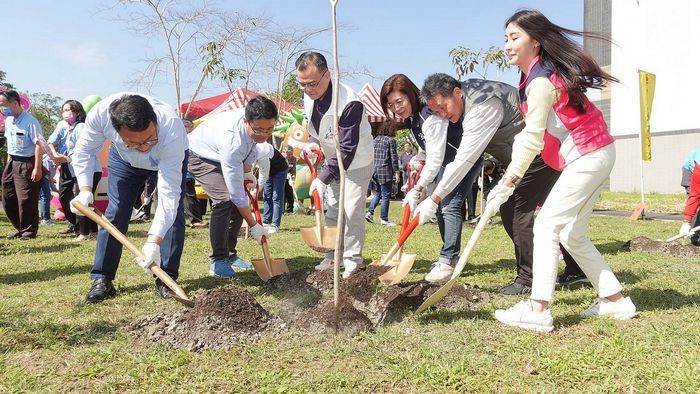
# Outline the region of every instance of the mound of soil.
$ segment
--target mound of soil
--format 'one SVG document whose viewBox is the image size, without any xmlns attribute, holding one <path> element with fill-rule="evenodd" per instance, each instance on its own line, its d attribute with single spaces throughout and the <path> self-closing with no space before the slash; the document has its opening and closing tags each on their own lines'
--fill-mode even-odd
<svg viewBox="0 0 700 394">
<path fill-rule="evenodd" d="M 381 325 L 401 321 L 405 315 L 419 306 L 440 287 L 424 281 L 400 284 L 387 287 L 381 286 L 378 278 L 390 267 L 369 266 L 360 269 L 349 278 L 341 281 L 339 305 L 335 306 L 332 298 L 333 272 L 308 269 L 284 274 L 271 279 L 265 285 L 282 292 L 284 299 L 277 304 L 278 316 L 273 318 L 247 291 L 230 285 L 208 290 L 197 296 L 194 307 L 172 315 L 161 314 L 140 320 L 130 326 L 130 330 L 145 338 L 170 344 L 174 347 L 194 351 L 209 349 L 228 349 L 242 342 L 255 342 L 263 336 L 277 333 L 289 325 L 314 333 L 326 334 L 330 332 L 353 336 Z M 489 295 L 474 287 L 466 285 L 455 285 L 446 296 L 437 304 L 436 308 L 479 308 L 482 303 L 489 300 Z"/>
<path fill-rule="evenodd" d="M 205 291 L 196 298 L 194 307 L 172 315 L 161 314 L 143 319 L 131 325 L 131 331 L 138 331 L 140 335 L 152 340 L 168 343 L 174 347 L 194 351 L 209 349 L 227 349 L 241 342 L 254 342 L 260 339 L 266 330 L 280 326 L 279 322 L 271 317 L 265 309 L 257 303 L 253 296 L 246 291 L 231 285 Z"/>
<path fill-rule="evenodd" d="M 700 255 L 700 247 L 675 241 L 670 242 L 653 240 L 646 237 L 637 237 L 627 242 L 624 246 L 632 252 L 658 252 L 680 257 L 696 256 Z"/>
</svg>

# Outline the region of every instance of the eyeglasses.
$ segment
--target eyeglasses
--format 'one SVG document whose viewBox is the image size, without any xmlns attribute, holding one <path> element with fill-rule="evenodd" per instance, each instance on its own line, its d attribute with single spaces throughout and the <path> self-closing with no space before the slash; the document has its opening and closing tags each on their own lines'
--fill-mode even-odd
<svg viewBox="0 0 700 394">
<path fill-rule="evenodd" d="M 250 127 L 254 134 L 259 135 L 268 135 L 273 133 L 274 129 L 274 127 L 266 129 L 261 129 L 253 128 L 251 125 Z"/>
<path fill-rule="evenodd" d="M 405 105 L 406 101 L 405 99 L 399 98 L 400 99 L 396 99 L 393 103 L 387 103 L 386 105 L 387 109 L 392 110 L 393 110 L 399 107 L 403 107 Z"/>
<path fill-rule="evenodd" d="M 158 142 L 158 129 L 156 126 L 156 131 L 155 138 L 144 141 L 139 143 L 137 142 L 132 142 L 124 140 L 124 145 L 129 149 L 137 150 L 141 151 L 143 147 L 145 147 L 149 149 L 156 145 Z"/>
<path fill-rule="evenodd" d="M 307 83 L 302 83 L 297 80 L 296 83 L 298 87 L 302 90 L 308 89 L 312 89 L 316 88 L 321 80 L 328 70 L 327 68 L 322 74 L 320 78 L 316 81 Z"/>
</svg>

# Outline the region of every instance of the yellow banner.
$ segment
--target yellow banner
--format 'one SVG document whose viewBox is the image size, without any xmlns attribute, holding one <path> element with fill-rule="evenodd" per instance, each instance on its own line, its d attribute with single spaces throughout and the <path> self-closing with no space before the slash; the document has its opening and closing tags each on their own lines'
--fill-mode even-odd
<svg viewBox="0 0 700 394">
<path fill-rule="evenodd" d="M 652 109 L 655 87 L 656 76 L 654 74 L 640 70 L 639 71 L 640 101 L 641 130 L 640 134 L 642 150 L 642 159 L 646 161 L 651 161 L 651 141 L 650 118 Z"/>
</svg>

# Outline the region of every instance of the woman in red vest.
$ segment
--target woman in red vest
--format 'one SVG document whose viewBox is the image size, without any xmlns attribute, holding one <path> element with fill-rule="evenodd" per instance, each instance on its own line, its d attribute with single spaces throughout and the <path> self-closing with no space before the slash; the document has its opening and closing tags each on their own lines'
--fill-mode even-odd
<svg viewBox="0 0 700 394">
<path fill-rule="evenodd" d="M 616 79 L 602 70 L 592 57 L 568 36 L 598 37 L 589 33 L 572 31 L 555 25 L 537 10 L 523 10 L 516 13 L 506 21 L 505 50 L 510 62 L 521 70 L 519 93 L 527 126 L 515 138 L 511 161 L 501 182 L 489 193 L 489 199 L 499 203 L 506 200 L 536 155 L 540 154 L 547 163 L 563 170 L 544 203 L 534 225 L 534 258 L 532 291 L 530 299 L 522 301 L 509 309 L 495 311 L 496 318 L 504 324 L 541 332 L 549 332 L 554 328 L 550 307 L 554 293 L 560 242 L 575 259 L 600 295 L 592 305 L 581 313 L 582 317 L 607 316 L 622 320 L 636 316 L 636 307 L 628 297 L 623 297 L 621 285 L 600 253 L 586 235 L 590 215 L 615 162 L 614 138 L 610 135 L 602 114 L 584 95 L 588 88 L 600 88 Z"/>
</svg>

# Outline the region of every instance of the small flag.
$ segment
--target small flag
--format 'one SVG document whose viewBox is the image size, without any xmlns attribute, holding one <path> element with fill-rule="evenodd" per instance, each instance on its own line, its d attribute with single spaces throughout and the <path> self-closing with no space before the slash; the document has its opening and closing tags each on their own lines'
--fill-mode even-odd
<svg viewBox="0 0 700 394">
<path fill-rule="evenodd" d="M 640 134 L 642 150 L 642 160 L 651 161 L 651 140 L 650 119 L 655 89 L 655 84 L 656 78 L 655 74 L 640 70 L 639 70 L 640 100 L 640 105 L 641 127 Z"/>
</svg>

